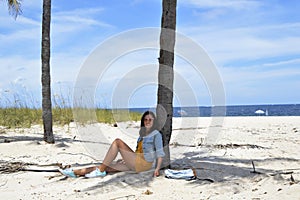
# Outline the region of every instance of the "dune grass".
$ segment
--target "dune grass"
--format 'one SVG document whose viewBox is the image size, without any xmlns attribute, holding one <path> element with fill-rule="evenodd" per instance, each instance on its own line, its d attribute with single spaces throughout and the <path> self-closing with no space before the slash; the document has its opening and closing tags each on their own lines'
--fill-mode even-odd
<svg viewBox="0 0 300 200">
<path fill-rule="evenodd" d="M 38 124 L 42 124 L 42 109 L 25 108 L 21 108 L 17 107 L 18 108 L 0 108 L 0 125 L 9 128 L 17 128 L 24 127 L 28 128 L 33 125 Z M 82 109 L 80 114 L 85 113 L 89 113 L 88 115 L 84 115 L 80 117 L 80 123 L 87 123 L 91 121 L 90 114 L 94 115 L 97 122 L 113 124 L 117 122 L 124 121 L 136 121 L 140 120 L 141 113 L 135 112 L 129 112 L 126 110 L 97 109 L 96 109 Z M 65 125 L 70 123 L 74 121 L 74 110 L 71 108 L 61 108 L 57 107 L 52 110 L 53 119 L 53 123 L 57 125 Z"/>
<path fill-rule="evenodd" d="M 71 88 L 59 88 L 53 92 L 52 101 L 52 116 L 54 125 L 65 125 L 75 121 L 83 124 L 93 122 L 108 123 L 113 124 L 122 121 L 139 121 L 142 114 L 137 112 L 130 112 L 126 109 L 110 110 L 112 109 L 98 108 L 93 109 L 83 108 L 86 103 L 78 101 L 79 108 L 72 108 L 71 92 Z M 4 92 L 0 92 L 0 125 L 9 128 L 20 128 L 24 127 L 28 128 L 36 124 L 42 124 L 42 110 L 39 101 L 35 99 L 33 94 L 25 88 L 15 90 L 5 90 Z M 103 103 L 101 107 L 106 107 Z"/>
<path fill-rule="evenodd" d="M 39 109 L 19 108 L 0 108 L 0 125 L 8 128 L 29 127 L 34 124 L 41 124 L 42 122 L 42 111 Z"/>
</svg>

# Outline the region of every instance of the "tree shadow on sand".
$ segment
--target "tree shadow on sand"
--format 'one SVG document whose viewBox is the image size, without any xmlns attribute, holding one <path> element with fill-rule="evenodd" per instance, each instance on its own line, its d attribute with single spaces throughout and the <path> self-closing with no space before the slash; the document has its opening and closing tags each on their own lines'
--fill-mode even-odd
<svg viewBox="0 0 300 200">
<path fill-rule="evenodd" d="M 34 143 L 40 144 L 40 142 L 43 142 L 43 133 L 33 133 L 37 136 L 26 136 L 25 134 L 23 135 L 8 136 L 4 135 L 0 135 L 0 146 L 1 144 L 2 143 L 6 143 L 17 142 L 28 141 Z M 64 147 L 69 146 L 65 143 L 86 143 L 97 144 L 110 145 L 110 143 L 106 142 L 97 141 L 91 140 L 86 140 L 78 139 L 74 136 L 73 138 L 69 137 L 64 137 L 55 135 L 55 141 L 54 145 L 58 147 Z"/>
<path fill-rule="evenodd" d="M 208 179 L 214 180 L 214 182 L 221 182 L 230 181 L 235 179 L 252 178 L 260 174 L 252 172 L 255 170 L 253 168 L 252 162 L 255 164 L 256 170 L 265 176 L 283 172 L 284 171 L 293 171 L 299 173 L 300 164 L 300 160 L 298 159 L 286 157 L 276 157 L 264 159 L 243 159 L 231 158 L 227 156 L 214 156 L 207 154 L 208 149 L 204 147 L 195 153 L 194 151 L 186 152 L 182 154 L 181 158 L 173 158 L 171 164 L 172 168 L 178 169 L 195 168 L 199 179 L 189 181 L 190 184 L 212 184 L 204 179 Z M 153 170 L 142 172 L 143 173 L 124 172 L 118 173 L 102 178 L 97 179 L 97 183 L 86 188 L 82 188 L 81 191 L 100 193 L 101 192 L 116 190 L 127 187 L 134 188 L 143 188 L 148 187 L 155 178 L 153 178 Z M 4 142 L 15 142 L 28 141 L 36 143 L 41 143 L 43 140 L 43 133 L 35 133 L 35 135 L 28 136 L 24 135 L 10 136 L 7 134 L 4 135 L 0 134 L 0 145 Z M 56 142 L 55 144 L 58 148 L 62 148 L 71 143 L 90 143 L 101 144 L 107 146 L 111 143 L 103 142 L 98 142 L 86 140 L 83 140 L 68 136 L 56 136 L 55 137 Z M 290 169 L 272 169 L 272 166 L 282 162 L 289 162 L 288 166 L 291 166 Z M 248 148 L 246 147 L 233 146 L 225 146 L 225 148 Z M 254 145 L 250 147 L 261 149 L 262 147 Z M 210 150 L 214 151 L 218 149 L 211 146 Z M 178 148 L 182 148 L 183 152 L 186 147 L 175 147 Z M 163 171 L 161 171 L 161 176 L 164 176 Z"/>
<path fill-rule="evenodd" d="M 205 156 L 201 157 L 201 154 L 193 152 L 184 153 L 184 158 L 174 160 L 172 167 L 177 168 L 193 168 L 196 170 L 198 178 L 201 178 L 197 181 L 193 181 L 190 183 L 204 182 L 200 180 L 203 179 L 211 179 L 216 182 L 220 182 L 229 181 L 234 179 L 249 178 L 256 176 L 259 174 L 269 176 L 273 176 L 278 174 L 293 173 L 293 170 L 298 171 L 300 170 L 299 159 L 290 158 L 284 157 L 276 157 L 264 159 L 241 159 L 211 156 Z M 282 163 L 287 161 L 292 168 L 286 169 L 273 169 L 269 166 L 274 166 L 278 163 Z"/>
<path fill-rule="evenodd" d="M 278 174 L 283 174 L 286 172 L 293 172 L 299 173 L 300 168 L 299 159 L 281 157 L 277 157 L 265 159 L 239 159 L 223 157 L 207 156 L 207 150 L 202 152 L 187 152 L 183 154 L 182 158 L 172 160 L 171 166 L 175 169 L 182 169 L 193 168 L 197 171 L 198 179 L 187 181 L 187 183 L 197 185 L 210 184 L 218 182 L 223 182 L 246 178 L 253 178 L 256 176 L 260 176 L 264 177 L 269 176 L 274 176 Z M 152 177 L 153 170 L 141 173 L 123 172 L 114 174 L 99 180 L 95 185 L 82 189 L 81 191 L 89 192 L 93 191 L 94 193 L 109 192 L 123 188 L 146 188 L 156 178 Z M 276 165 L 276 163 L 281 163 L 286 162 L 290 163 L 291 169 L 272 169 L 270 166 Z M 254 163 L 260 168 L 254 169 L 252 163 Z M 266 163 L 269 167 L 263 167 Z M 164 176 L 163 170 L 160 176 Z"/>
<path fill-rule="evenodd" d="M 95 194 L 98 193 L 108 192 L 115 191 L 122 189 L 131 188 L 137 189 L 138 188 L 144 188 L 149 187 L 150 183 L 152 182 L 154 178 L 152 175 L 153 175 L 153 171 L 148 171 L 139 173 L 131 172 L 121 172 L 109 175 L 108 176 L 103 178 L 99 178 L 100 180 L 95 185 L 84 188 L 80 191 L 85 192 L 89 192 L 93 191 Z"/>
</svg>

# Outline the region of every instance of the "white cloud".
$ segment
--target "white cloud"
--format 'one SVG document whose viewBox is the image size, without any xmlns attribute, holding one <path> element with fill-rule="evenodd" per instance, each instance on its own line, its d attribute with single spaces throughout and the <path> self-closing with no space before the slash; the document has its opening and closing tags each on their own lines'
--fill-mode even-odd
<svg viewBox="0 0 300 200">
<path fill-rule="evenodd" d="M 272 66 L 270 67 L 275 66 L 290 65 L 299 64 L 300 66 L 300 58 L 298 59 L 293 59 L 287 60 L 276 62 L 264 63 L 263 66 Z"/>
<path fill-rule="evenodd" d="M 25 79 L 19 76 L 20 77 L 18 77 L 12 82 L 15 84 L 22 84 L 25 80 Z"/>
<path fill-rule="evenodd" d="M 195 0 L 186 0 L 182 1 L 179 1 L 179 3 L 185 5 L 189 5 L 201 8 L 217 8 L 238 9 L 252 9 L 260 6 L 261 4 L 261 2 L 252 0 L 211 0 L 207 1 Z"/>
<path fill-rule="evenodd" d="M 25 10 L 30 9 L 40 9 L 40 10 L 42 9 L 42 5 L 43 1 L 37 0 L 32 0 L 28 1 L 22 1 L 21 3 L 21 7 L 23 11 L 24 12 L 26 13 L 27 11 Z"/>
<path fill-rule="evenodd" d="M 65 82 L 74 83 L 75 81 L 81 65 L 84 61 L 85 57 L 86 56 L 78 54 L 76 55 L 71 53 L 65 52 L 67 53 L 54 54 L 51 61 L 51 65 L 52 79 L 53 83 L 56 82 Z"/>
<path fill-rule="evenodd" d="M 53 23 L 56 24 L 68 24 L 70 27 L 70 23 L 76 26 L 76 27 L 85 26 L 94 26 L 109 27 L 113 27 L 113 26 L 107 23 L 103 22 L 98 19 L 95 19 L 97 15 L 103 11 L 105 9 L 101 8 L 88 8 L 84 9 L 82 8 L 80 9 L 76 9 L 69 11 L 54 12 L 52 15 Z"/>
<path fill-rule="evenodd" d="M 228 67 L 220 68 L 220 71 L 224 80 L 226 84 L 235 84 L 245 82 L 252 82 L 258 84 L 262 84 L 263 82 L 268 80 L 270 82 L 275 79 L 284 79 L 289 80 L 291 76 L 292 77 L 299 76 L 300 74 L 300 69 L 284 68 L 277 68 L 273 69 L 271 68 L 267 70 L 262 68 L 261 66 L 252 66 L 248 67 Z M 267 85 L 262 85 L 263 87 L 267 87 Z"/>
<path fill-rule="evenodd" d="M 255 66 L 239 67 L 226 67 L 220 68 L 220 72 L 222 75 L 226 91 L 227 100 L 231 104 L 244 104 L 276 103 L 286 103 L 297 102 L 299 98 L 295 98 L 300 95 L 291 93 L 292 90 L 299 90 L 298 78 L 296 78 L 300 76 L 300 69 L 296 68 L 270 68 L 266 69 L 259 65 Z M 289 99 L 289 102 L 286 100 Z"/>
<path fill-rule="evenodd" d="M 300 35 L 294 35 L 293 33 L 295 29 L 300 28 L 300 23 L 285 23 L 287 24 L 282 24 L 266 26 L 261 26 L 241 27 L 233 28 L 211 27 L 211 26 L 203 28 L 199 27 L 182 27 L 181 29 L 184 33 L 192 38 L 205 48 L 212 57 L 219 64 L 223 64 L 231 61 L 261 59 L 267 57 L 275 57 L 275 56 L 292 54 L 297 55 L 300 51 Z M 283 28 L 285 31 L 284 35 L 282 32 Z"/>
<path fill-rule="evenodd" d="M 34 87 L 39 84 L 40 80 L 40 74 L 39 76 L 40 68 L 40 61 L 38 60 L 25 58 L 18 56 L 12 56 L 4 58 L 0 58 L 1 67 L 0 82 L 1 87 L 7 88 L 10 87 L 10 84 L 16 83 L 22 80 L 22 84 L 23 83 L 29 87 L 29 88 Z"/>
<path fill-rule="evenodd" d="M 26 28 L 22 30 L 17 30 L 13 32 L 14 33 L 0 35 L 0 42 L 3 44 L 18 44 L 19 46 L 22 45 L 22 39 L 24 42 L 28 42 L 28 40 L 40 40 L 40 29 L 38 28 L 32 28 L 26 29 Z M 9 47 L 8 45 L 7 47 Z"/>
<path fill-rule="evenodd" d="M 59 17 L 62 16 L 62 17 L 65 16 L 92 16 L 96 14 L 101 13 L 104 11 L 104 8 L 99 7 L 97 8 L 79 8 L 71 10 L 65 11 L 61 11 L 55 12 L 55 15 Z"/>
</svg>

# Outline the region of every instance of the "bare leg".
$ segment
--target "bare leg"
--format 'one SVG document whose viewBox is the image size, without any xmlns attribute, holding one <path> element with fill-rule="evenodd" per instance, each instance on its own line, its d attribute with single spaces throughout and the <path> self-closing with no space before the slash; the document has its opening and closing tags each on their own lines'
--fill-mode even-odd
<svg viewBox="0 0 300 200">
<path fill-rule="evenodd" d="M 76 175 L 83 176 L 86 174 L 91 172 L 97 168 L 95 167 L 90 167 L 86 168 L 74 170 L 74 174 Z"/>
<path fill-rule="evenodd" d="M 133 170 L 131 169 L 130 168 L 125 165 L 127 164 L 120 163 L 116 163 L 114 164 L 109 165 L 111 166 L 106 167 L 106 172 L 109 173 L 114 173 L 119 172 L 129 171 Z"/>
<path fill-rule="evenodd" d="M 105 169 L 107 173 L 114 173 L 119 172 L 128 171 L 132 170 L 130 168 L 125 165 L 127 164 L 119 163 L 113 163 L 115 164 L 111 164 L 111 165 L 106 167 L 106 169 Z M 93 171 L 96 169 L 96 166 L 92 167 L 91 167 L 80 169 L 74 170 L 74 173 L 79 176 L 84 176 L 84 175 Z M 99 168 L 99 170 L 101 165 L 97 167 Z"/>
<path fill-rule="evenodd" d="M 99 168 L 101 172 L 107 170 L 107 167 L 118 167 L 120 170 L 123 169 L 126 171 L 131 170 L 135 170 L 135 163 L 136 155 L 134 151 L 124 142 L 120 139 L 115 139 L 113 143 L 111 145 L 102 163 Z M 119 151 L 121 155 L 123 160 L 125 161 L 125 166 L 124 165 L 117 164 L 113 166 L 110 166 L 112 162 L 116 157 L 118 153 Z M 126 166 L 128 168 L 124 168 Z"/>
<path fill-rule="evenodd" d="M 99 171 L 115 172 L 126 171 L 135 170 L 135 163 L 136 155 L 134 151 L 124 142 L 120 139 L 115 139 L 113 143 L 111 145 L 104 159 L 103 163 L 99 166 L 97 167 L 101 170 Z M 88 173 L 89 173 L 97 168 L 95 167 L 87 167 L 89 168 L 77 169 L 79 170 L 74 170 L 75 175 L 83 176 Z M 118 163 L 112 164 L 112 162 L 116 157 L 119 151 L 125 163 Z"/>
</svg>

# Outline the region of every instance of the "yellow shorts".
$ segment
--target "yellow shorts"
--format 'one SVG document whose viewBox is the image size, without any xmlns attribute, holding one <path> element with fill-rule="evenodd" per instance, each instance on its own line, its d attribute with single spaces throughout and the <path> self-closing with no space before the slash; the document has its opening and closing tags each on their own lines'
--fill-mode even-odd
<svg viewBox="0 0 300 200">
<path fill-rule="evenodd" d="M 147 162 L 144 158 L 143 154 L 138 153 L 137 152 L 136 157 L 135 169 L 137 173 L 144 171 L 150 170 L 152 167 L 153 163 L 151 162 Z"/>
</svg>

